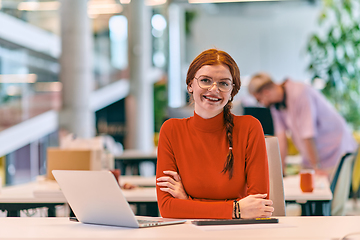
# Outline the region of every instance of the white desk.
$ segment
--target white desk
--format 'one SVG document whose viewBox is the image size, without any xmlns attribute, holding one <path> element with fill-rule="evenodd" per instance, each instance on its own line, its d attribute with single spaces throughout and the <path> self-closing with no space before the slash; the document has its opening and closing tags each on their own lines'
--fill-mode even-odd
<svg viewBox="0 0 360 240">
<path fill-rule="evenodd" d="M 339 239 L 350 233 L 359 232 L 359 228 L 360 216 L 338 216 L 334 217 L 280 217 L 280 224 L 254 225 L 244 225 L 216 227 L 209 231 L 208 227 L 200 227 L 194 226 L 189 222 L 177 225 L 137 229 L 95 225 L 72 222 L 65 218 L 0 218 L 0 224 L 1 228 L 0 235 L 1 239 L 7 238 L 16 239 L 97 239 L 169 239 L 225 239 L 229 240 L 234 239 L 276 239 L 289 240 L 293 239 L 300 240 L 332 240 Z M 355 235 L 353 239 L 359 239 L 360 235 Z"/>
<path fill-rule="evenodd" d="M 10 209 L 9 206 L 17 207 L 15 210 L 20 206 L 25 205 L 23 209 L 26 209 L 26 206 L 35 206 L 37 204 L 48 207 L 50 211 L 48 216 L 55 216 L 55 205 L 65 204 L 66 200 L 61 191 L 58 185 L 55 181 L 40 181 L 9 187 L 4 187 L 0 195 L 0 209 Z M 284 182 L 285 202 L 296 202 L 302 204 L 302 207 L 304 208 L 313 203 L 320 205 L 328 204 L 332 198 L 332 196 L 327 179 L 324 177 L 317 177 L 315 189 L 312 193 L 304 193 L 300 190 L 299 177 L 297 176 L 292 176 L 284 178 Z M 140 186 L 146 186 L 128 190 L 122 190 L 128 202 L 136 204 L 142 203 L 151 205 L 154 210 L 151 216 L 156 216 L 157 210 L 157 199 L 155 187 L 156 181 L 156 177 L 126 176 L 120 176 L 120 184 L 129 183 Z M 311 214 L 304 212 L 309 210 L 303 209 L 303 213 L 303 215 L 311 215 Z M 17 216 L 14 212 L 8 216 Z M 16 204 L 21 204 L 17 206 Z"/>
<path fill-rule="evenodd" d="M 25 209 L 41 207 L 49 207 L 48 216 L 55 216 L 55 206 L 65 204 L 67 202 L 56 181 L 44 180 L 45 181 L 30 182 L 30 183 L 7 187 L 3 187 L 0 194 L 0 210 L 8 210 L 8 216 L 19 216 L 19 211 Z M 139 188 L 141 187 L 129 190 L 123 190 L 125 197 L 129 203 L 140 204 L 142 203 L 150 206 L 155 209 L 151 213 L 152 216 L 157 215 L 157 207 L 156 192 L 154 187 L 150 188 Z M 147 179 L 137 180 L 140 182 Z"/>
<path fill-rule="evenodd" d="M 332 200 L 332 194 L 330 188 L 329 182 L 325 176 L 315 176 L 315 188 L 313 192 L 309 193 L 305 193 L 301 191 L 300 186 L 300 179 L 298 175 L 294 176 L 289 176 L 284 178 L 284 193 L 286 201 L 295 201 L 299 203 L 304 203 L 307 201 L 324 201 Z M 140 186 L 147 187 L 155 187 L 156 183 L 156 177 L 126 176 L 120 176 L 120 184 L 129 183 Z"/>
<path fill-rule="evenodd" d="M 139 159 L 143 160 L 152 159 L 156 159 L 157 157 L 157 150 L 155 149 L 152 151 L 145 152 L 143 151 L 128 149 L 130 150 L 124 150 L 123 154 L 116 156 L 116 159 L 125 160 L 139 160 Z"/>
<path fill-rule="evenodd" d="M 121 175 L 119 179 L 120 184 L 122 187 L 125 183 L 129 183 L 137 186 L 144 187 L 155 187 L 156 185 L 156 178 L 155 176 L 151 177 L 145 177 L 133 175 Z"/>
<path fill-rule="evenodd" d="M 285 201 L 288 203 L 295 202 L 301 204 L 302 211 L 301 215 L 306 216 L 329 216 L 331 212 L 331 207 L 332 193 L 330 189 L 330 185 L 328 180 L 326 176 L 315 175 L 315 186 L 313 192 L 309 193 L 305 193 L 301 191 L 300 186 L 300 178 L 298 174 L 294 176 L 289 176 L 284 178 L 284 189 Z"/>
<path fill-rule="evenodd" d="M 40 201 L 44 203 L 66 203 L 66 200 L 60 189 L 60 188 L 56 181 L 47 180 L 42 182 L 32 182 L 15 186 L 3 187 L 0 196 L 0 203 L 8 202 L 17 203 L 35 203 Z M 132 189 L 128 190 L 122 189 L 124 195 L 129 202 L 147 202 L 151 201 L 156 202 L 156 191 L 154 187 L 139 187 Z M 155 178 L 150 178 L 134 177 L 133 181 L 126 180 L 133 177 L 124 177 L 122 182 L 128 182 L 134 184 L 138 184 L 142 186 L 154 186 L 150 183 L 153 179 L 155 182 Z"/>
<path fill-rule="evenodd" d="M 309 193 L 305 193 L 301 191 L 300 186 L 300 179 L 298 174 L 294 176 L 289 176 L 284 178 L 284 192 L 285 202 L 290 203 L 295 202 L 301 204 L 302 210 L 302 215 L 306 216 L 319 215 L 326 215 L 324 216 L 330 215 L 330 202 L 332 199 L 332 194 L 329 183 L 327 177 L 315 175 L 315 187 L 313 192 Z M 154 187 L 156 183 L 156 177 L 127 176 L 120 176 L 120 183 L 123 184 L 127 182 L 136 185 L 150 187 Z M 146 198 L 150 200 L 156 201 L 156 195 L 154 190 L 154 195 L 151 195 L 152 191 L 147 191 L 149 192 L 144 193 Z"/>
<path fill-rule="evenodd" d="M 115 167 L 116 169 L 120 169 L 122 173 L 130 174 L 134 175 L 139 174 L 140 169 L 139 168 L 139 164 L 142 162 L 146 161 L 150 161 L 154 163 L 156 169 L 157 159 L 157 151 L 155 148 L 153 151 L 147 152 L 136 150 L 125 150 L 122 155 L 115 156 Z M 130 167 L 131 171 L 129 172 L 127 171 L 127 167 Z M 155 173 L 155 168 L 154 170 L 154 175 Z"/>
<path fill-rule="evenodd" d="M 54 195 L 39 197 L 34 196 L 33 192 L 40 184 L 36 182 L 31 182 L 29 183 L 14 186 L 4 187 L 1 189 L 0 198 L 0 210 L 7 210 L 9 216 L 20 216 L 20 210 L 28 209 L 32 208 L 47 207 L 48 209 L 48 216 L 55 216 L 55 205 L 62 205 L 67 203 L 65 197 L 61 194 L 58 193 L 54 198 Z M 47 183 L 41 185 L 42 187 L 52 191 L 54 184 Z"/>
<path fill-rule="evenodd" d="M 288 176 L 283 179 L 284 185 L 284 192 L 286 201 L 295 201 L 299 203 L 304 203 L 307 201 L 327 201 L 332 200 L 332 191 L 331 193 L 329 182 L 326 176 L 322 176 L 316 175 L 315 178 L 315 184 L 313 192 L 309 193 L 305 193 L 301 191 L 300 186 L 300 178 L 298 174 L 294 176 Z"/>
</svg>

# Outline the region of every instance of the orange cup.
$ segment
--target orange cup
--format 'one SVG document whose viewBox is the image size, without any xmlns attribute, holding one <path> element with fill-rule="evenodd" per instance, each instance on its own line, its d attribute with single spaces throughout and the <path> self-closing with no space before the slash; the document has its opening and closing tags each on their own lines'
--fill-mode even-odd
<svg viewBox="0 0 360 240">
<path fill-rule="evenodd" d="M 314 179 L 315 171 L 312 169 L 305 169 L 300 171 L 300 187 L 303 192 L 312 192 L 314 188 Z"/>
</svg>

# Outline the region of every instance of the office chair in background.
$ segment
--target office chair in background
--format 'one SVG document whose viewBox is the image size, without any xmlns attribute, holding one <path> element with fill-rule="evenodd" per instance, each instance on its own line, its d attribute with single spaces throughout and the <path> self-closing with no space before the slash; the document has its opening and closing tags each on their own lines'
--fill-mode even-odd
<svg viewBox="0 0 360 240">
<path fill-rule="evenodd" d="M 265 139 L 266 146 L 268 158 L 269 172 L 269 185 L 270 190 L 269 199 L 273 201 L 273 205 L 274 209 L 273 216 L 286 216 L 285 209 L 284 189 L 283 184 L 283 176 L 281 159 L 279 147 L 277 138 L 272 136 L 266 136 Z"/>
<path fill-rule="evenodd" d="M 360 147 L 358 147 L 358 149 L 356 157 L 354 161 L 353 171 L 352 176 L 352 187 L 351 191 L 355 206 L 357 202 L 359 197 L 360 191 Z"/>
<path fill-rule="evenodd" d="M 330 188 L 333 194 L 333 198 L 331 204 L 331 210 L 330 215 L 337 216 L 341 216 L 345 215 L 345 204 L 349 198 L 351 182 L 354 170 L 354 163 L 356 158 L 359 153 L 359 147 L 357 152 L 351 155 L 342 158 L 337 167 L 332 178 Z"/>
</svg>

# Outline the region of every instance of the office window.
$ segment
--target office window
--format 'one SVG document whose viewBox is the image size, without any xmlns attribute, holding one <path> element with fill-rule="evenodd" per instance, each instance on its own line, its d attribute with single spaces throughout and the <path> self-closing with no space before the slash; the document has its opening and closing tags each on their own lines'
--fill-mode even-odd
<svg viewBox="0 0 360 240">
<path fill-rule="evenodd" d="M 121 15 L 112 16 L 109 21 L 109 32 L 110 40 L 111 64 L 116 68 L 122 70 L 127 68 L 128 64 L 128 47 L 127 43 L 128 35 L 128 22 L 126 17 Z"/>
<path fill-rule="evenodd" d="M 152 44 L 153 42 L 153 50 L 152 61 L 154 66 L 160 68 L 165 68 L 167 63 L 166 56 L 166 36 L 167 21 L 163 15 L 156 13 L 152 16 L 151 21 L 152 30 L 151 31 L 153 39 Z"/>
</svg>

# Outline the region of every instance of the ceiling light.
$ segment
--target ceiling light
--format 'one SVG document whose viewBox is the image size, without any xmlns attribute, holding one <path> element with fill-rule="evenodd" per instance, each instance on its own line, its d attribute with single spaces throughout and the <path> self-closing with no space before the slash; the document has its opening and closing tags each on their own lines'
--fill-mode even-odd
<svg viewBox="0 0 360 240">
<path fill-rule="evenodd" d="M 130 0 L 120 0 L 120 3 L 123 4 L 128 4 L 132 1 Z"/>
<path fill-rule="evenodd" d="M 91 15 L 108 14 L 116 14 L 122 12 L 122 6 L 118 5 L 116 6 L 111 6 L 99 8 L 89 8 L 88 10 L 88 14 Z"/>
<path fill-rule="evenodd" d="M 222 3 L 239 2 L 253 2 L 260 1 L 258 2 L 263 1 L 280 1 L 278 0 L 188 0 L 188 2 L 193 4 L 206 3 Z"/>
<path fill-rule="evenodd" d="M 18 10 L 23 11 L 49 11 L 58 10 L 60 6 L 60 2 L 54 1 L 52 2 L 22 2 L 18 4 Z"/>
<path fill-rule="evenodd" d="M 92 17 L 93 17 L 100 14 L 116 14 L 122 12 L 123 8 L 122 6 L 118 4 L 113 0 L 92 0 L 88 2 L 88 14 Z"/>
<path fill-rule="evenodd" d="M 37 75 L 35 74 L 4 74 L 0 75 L 0 83 L 32 83 L 36 82 L 37 78 Z"/>
<path fill-rule="evenodd" d="M 168 1 L 166 0 L 145 0 L 145 4 L 148 6 L 152 6 L 164 4 Z"/>
</svg>

